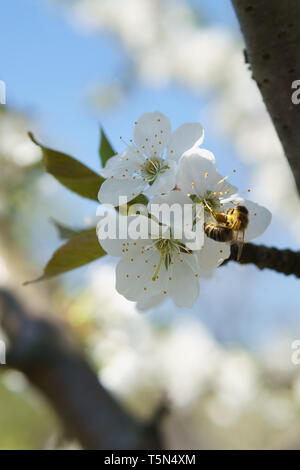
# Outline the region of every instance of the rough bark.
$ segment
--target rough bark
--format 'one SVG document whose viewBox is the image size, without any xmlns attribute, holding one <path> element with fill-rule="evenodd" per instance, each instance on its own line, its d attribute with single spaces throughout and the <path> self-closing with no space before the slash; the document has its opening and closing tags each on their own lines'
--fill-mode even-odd
<svg viewBox="0 0 300 470">
<path fill-rule="evenodd" d="M 68 435 L 78 440 L 84 449 L 161 449 L 161 441 L 158 430 L 158 419 L 147 425 L 136 420 L 124 411 L 120 405 L 100 384 L 96 375 L 82 355 L 60 327 L 48 319 L 35 317 L 27 313 L 21 305 L 11 293 L 0 289 L 0 311 L 1 325 L 9 340 L 9 348 L 7 354 L 7 365 L 23 372 L 29 380 L 50 402 L 61 420 Z"/>
<path fill-rule="evenodd" d="M 293 173 L 299 194 L 300 193 L 300 105 L 293 104 L 291 98 L 293 91 L 292 82 L 300 79 L 300 62 L 299 58 L 300 44 L 300 2 L 296 0 L 232 0 L 246 43 L 247 57 L 253 72 L 253 77 L 257 83 L 268 111 L 272 119 Z"/>
<path fill-rule="evenodd" d="M 295 252 L 288 249 L 283 250 L 272 247 L 267 247 L 263 245 L 255 245 L 250 243 L 246 243 L 243 248 L 242 254 L 239 263 L 242 264 L 254 264 L 260 269 L 269 269 L 288 275 L 294 275 L 298 278 L 300 278 L 300 252 Z M 230 261 L 236 261 L 237 255 L 237 247 L 232 244 L 230 258 L 223 263 L 222 266 L 226 264 Z"/>
</svg>

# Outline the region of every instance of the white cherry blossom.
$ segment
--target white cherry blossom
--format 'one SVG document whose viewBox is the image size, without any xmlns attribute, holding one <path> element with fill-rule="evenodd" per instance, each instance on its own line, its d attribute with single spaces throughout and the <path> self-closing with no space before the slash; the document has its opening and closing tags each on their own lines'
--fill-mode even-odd
<svg viewBox="0 0 300 470">
<path fill-rule="evenodd" d="M 243 198 L 237 193 L 237 188 L 228 183 L 227 178 L 222 177 L 218 172 L 214 155 L 206 149 L 194 149 L 185 153 L 181 158 L 177 178 L 177 183 L 180 189 L 185 193 L 189 194 L 193 201 L 204 205 L 205 221 L 212 220 L 213 222 L 212 212 L 226 212 L 227 209 L 236 205 L 242 205 L 247 207 L 248 211 L 249 223 L 244 235 L 244 239 L 246 242 L 261 235 L 267 228 L 271 221 L 271 214 L 269 210 L 262 206 L 249 200 Z M 229 244 L 215 241 L 205 237 L 204 242 L 204 248 L 198 253 L 199 263 L 207 269 L 212 269 L 230 256 L 230 248 Z"/>
<path fill-rule="evenodd" d="M 198 266 L 198 259 L 195 253 L 185 247 L 186 240 L 183 236 L 181 239 L 173 238 L 174 228 L 172 220 L 169 226 L 164 225 L 161 234 L 155 238 L 152 237 L 150 222 L 148 239 L 134 239 L 129 237 L 125 239 L 102 239 L 100 235 L 100 223 L 98 227 L 99 242 L 107 253 L 121 258 L 116 267 L 116 290 L 129 300 L 136 301 L 149 307 L 160 302 L 169 295 L 177 306 L 191 308 L 199 294 L 199 278 L 201 271 Z M 165 195 L 156 197 L 148 206 L 149 216 L 151 216 L 151 204 L 170 203 L 189 204 L 193 202 L 179 191 L 173 191 Z M 150 217 L 148 218 L 143 215 L 133 215 L 127 217 L 128 225 L 139 217 L 150 221 Z"/>
<path fill-rule="evenodd" d="M 151 113 L 144 113 L 135 124 L 134 133 L 134 140 L 121 155 L 117 155 L 109 159 L 104 169 L 99 172 L 106 179 L 99 190 L 99 199 L 101 203 L 107 203 L 117 206 L 119 202 L 119 196 L 126 196 L 129 202 L 142 192 L 149 197 L 170 191 L 174 188 L 176 181 L 176 173 L 177 163 L 185 151 L 198 147 L 202 143 L 204 136 L 204 130 L 200 123 L 186 123 L 179 127 L 175 132 L 171 133 L 171 127 L 169 119 L 159 111 Z"/>
</svg>

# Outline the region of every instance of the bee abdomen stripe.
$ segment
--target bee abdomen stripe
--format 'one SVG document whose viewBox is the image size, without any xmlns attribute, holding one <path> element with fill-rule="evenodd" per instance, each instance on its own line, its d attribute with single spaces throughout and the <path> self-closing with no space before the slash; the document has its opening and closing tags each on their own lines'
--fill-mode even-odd
<svg viewBox="0 0 300 470">
<path fill-rule="evenodd" d="M 224 242 L 231 241 L 233 236 L 232 234 L 232 230 L 229 228 L 223 227 L 219 227 L 212 224 L 206 224 L 204 230 L 207 236 L 212 239 L 219 242 Z"/>
</svg>

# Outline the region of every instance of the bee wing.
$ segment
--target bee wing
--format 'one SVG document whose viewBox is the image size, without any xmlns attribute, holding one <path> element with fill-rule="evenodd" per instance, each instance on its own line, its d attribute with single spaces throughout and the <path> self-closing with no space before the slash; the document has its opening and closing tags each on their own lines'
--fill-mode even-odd
<svg viewBox="0 0 300 470">
<path fill-rule="evenodd" d="M 238 250 L 237 257 L 237 261 L 239 261 L 241 256 L 244 244 L 244 235 L 245 231 L 243 230 L 241 231 L 236 231 L 234 234 L 234 238 L 233 243 L 237 244 Z"/>
</svg>

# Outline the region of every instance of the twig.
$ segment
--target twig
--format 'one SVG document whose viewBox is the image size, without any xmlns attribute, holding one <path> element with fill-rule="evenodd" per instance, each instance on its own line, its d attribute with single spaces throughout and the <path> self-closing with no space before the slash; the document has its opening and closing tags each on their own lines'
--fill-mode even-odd
<svg viewBox="0 0 300 470">
<path fill-rule="evenodd" d="M 295 252 L 288 249 L 279 249 L 272 247 L 267 247 L 263 245 L 255 245 L 251 243 L 246 243 L 243 248 L 242 254 L 239 263 L 242 264 L 254 264 L 260 269 L 269 269 L 288 275 L 294 275 L 298 278 L 300 278 L 300 252 Z M 237 247 L 232 244 L 230 258 L 223 263 L 222 266 L 226 264 L 230 261 L 237 261 Z"/>
</svg>

